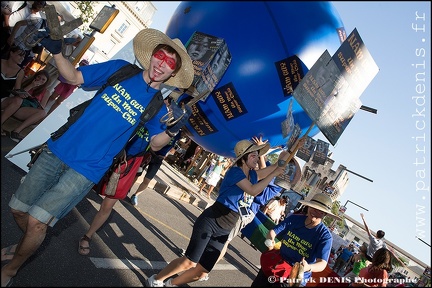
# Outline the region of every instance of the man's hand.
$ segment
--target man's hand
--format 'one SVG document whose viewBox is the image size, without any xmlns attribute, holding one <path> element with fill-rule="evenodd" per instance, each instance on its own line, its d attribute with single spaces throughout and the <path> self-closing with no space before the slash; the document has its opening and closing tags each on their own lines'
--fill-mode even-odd
<svg viewBox="0 0 432 288">
<path fill-rule="evenodd" d="M 58 54 L 62 52 L 63 40 L 52 40 L 49 35 L 49 29 L 47 28 L 44 30 L 40 31 L 32 37 L 36 41 L 38 41 L 39 39 L 43 39 L 39 43 L 46 48 L 50 53 L 54 54 Z"/>
<path fill-rule="evenodd" d="M 171 137 L 173 137 L 178 134 L 179 131 L 187 122 L 192 113 L 192 111 L 189 105 L 184 105 L 181 109 L 176 103 L 172 102 L 170 106 L 170 109 L 172 113 L 173 121 L 176 121 L 177 119 L 181 119 L 173 125 L 168 127 L 167 128 L 166 130 Z"/>
</svg>

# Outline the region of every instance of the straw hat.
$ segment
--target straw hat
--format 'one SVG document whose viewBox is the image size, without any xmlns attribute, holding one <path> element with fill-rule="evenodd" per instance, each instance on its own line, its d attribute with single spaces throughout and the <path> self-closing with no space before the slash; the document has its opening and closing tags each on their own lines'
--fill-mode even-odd
<svg viewBox="0 0 432 288">
<path fill-rule="evenodd" d="M 179 88 L 188 88 L 192 83 L 194 76 L 194 71 L 192 61 L 180 39 L 172 39 L 159 30 L 149 28 L 140 31 L 133 39 L 133 47 L 135 56 L 144 69 L 149 69 L 150 61 L 153 51 L 159 44 L 164 44 L 170 46 L 177 51 L 181 58 L 182 65 L 180 69 L 175 75 L 164 82 L 168 85 Z"/>
<path fill-rule="evenodd" d="M 244 155 L 251 152 L 255 151 L 259 151 L 259 156 L 261 156 L 265 154 L 269 149 L 271 144 L 267 143 L 261 145 L 257 145 L 252 142 L 248 140 L 240 140 L 235 146 L 234 151 L 236 156 L 235 163 L 239 159 Z"/>
<path fill-rule="evenodd" d="M 318 193 L 314 195 L 310 201 L 300 200 L 298 202 L 306 206 L 308 206 L 317 209 L 326 213 L 327 213 L 327 215 L 337 219 L 337 220 L 341 220 L 341 218 L 332 213 L 331 209 L 333 203 L 331 198 L 327 195 L 323 193 Z"/>
</svg>

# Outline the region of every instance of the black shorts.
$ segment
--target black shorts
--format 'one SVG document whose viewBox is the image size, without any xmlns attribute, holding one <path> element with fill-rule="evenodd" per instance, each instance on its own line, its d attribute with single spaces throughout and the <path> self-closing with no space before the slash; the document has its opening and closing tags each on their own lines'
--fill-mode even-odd
<svg viewBox="0 0 432 288">
<path fill-rule="evenodd" d="M 185 255 L 188 259 L 195 263 L 199 263 L 205 269 L 209 272 L 212 270 L 218 259 L 231 231 L 231 230 L 224 229 L 217 224 L 215 218 L 218 216 L 211 206 L 202 212 L 195 222 L 189 244 L 186 250 Z"/>
<path fill-rule="evenodd" d="M 150 180 L 153 179 L 159 169 L 162 164 L 163 160 L 164 157 L 159 156 L 155 155 L 152 155 L 151 159 L 148 165 L 147 166 L 147 171 L 145 175 L 145 178 L 150 179 Z M 144 165 L 143 169 L 139 169 L 137 172 L 136 176 L 138 177 L 141 176 L 145 167 Z"/>
</svg>

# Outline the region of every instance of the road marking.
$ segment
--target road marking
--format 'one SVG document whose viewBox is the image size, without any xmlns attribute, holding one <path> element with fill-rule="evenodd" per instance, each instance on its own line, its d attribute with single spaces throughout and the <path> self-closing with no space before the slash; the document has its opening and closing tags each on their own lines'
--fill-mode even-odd
<svg viewBox="0 0 432 288">
<path fill-rule="evenodd" d="M 168 229 L 185 238 L 185 239 L 190 241 L 190 238 L 186 236 L 180 232 L 176 230 L 170 226 L 167 225 L 156 218 L 143 211 L 137 207 L 136 207 L 140 212 L 141 213 L 147 217 L 157 222 L 161 225 Z"/>
<path fill-rule="evenodd" d="M 137 260 L 121 259 L 103 258 L 99 258 L 89 257 L 91 261 L 92 261 L 96 268 L 107 269 L 132 269 L 130 268 L 145 270 L 161 270 L 166 267 L 169 262 L 161 261 Z M 239 270 L 238 268 L 230 264 L 216 264 L 212 270 Z"/>
</svg>

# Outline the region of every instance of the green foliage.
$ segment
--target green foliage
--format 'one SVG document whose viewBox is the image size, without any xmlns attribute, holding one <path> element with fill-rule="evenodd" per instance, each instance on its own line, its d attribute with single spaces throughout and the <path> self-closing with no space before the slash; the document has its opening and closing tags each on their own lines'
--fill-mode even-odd
<svg viewBox="0 0 432 288">
<path fill-rule="evenodd" d="M 89 28 L 90 23 L 91 23 L 96 16 L 96 12 L 93 7 L 99 2 L 96 1 L 75 1 L 76 4 L 78 8 L 81 12 L 80 16 L 83 22 L 83 25 L 79 28 L 85 33 L 90 33 L 94 30 Z"/>
<path fill-rule="evenodd" d="M 274 154 L 270 154 L 266 156 L 268 160 L 272 164 L 276 163 L 279 155 L 275 153 Z"/>
<path fill-rule="evenodd" d="M 330 217 L 325 217 L 323 221 L 326 226 L 330 227 L 333 225 L 334 225 L 340 230 L 344 228 L 344 224 L 342 220 L 338 220 L 333 224 L 334 220 L 334 218 Z M 336 202 L 333 202 L 332 210 L 331 208 L 333 214 L 335 215 L 339 215 L 340 201 L 335 201 Z"/>
</svg>

